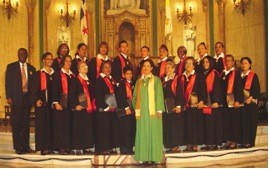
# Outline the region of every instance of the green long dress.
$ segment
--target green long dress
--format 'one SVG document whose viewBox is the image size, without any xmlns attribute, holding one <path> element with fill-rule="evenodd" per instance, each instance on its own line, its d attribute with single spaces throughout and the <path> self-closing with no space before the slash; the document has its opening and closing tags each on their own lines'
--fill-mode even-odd
<svg viewBox="0 0 269 169">
<path fill-rule="evenodd" d="M 157 118 L 157 110 L 162 112 L 166 109 L 164 107 L 163 90 L 162 85 L 160 79 L 154 75 L 154 81 L 155 103 L 155 109 L 156 115 L 151 117 L 150 118 L 149 106 L 153 100 L 148 100 L 148 90 L 149 78 L 143 79 L 141 84 L 140 93 L 140 107 L 141 111 L 140 112 L 141 116 L 140 119 L 136 120 L 136 127 L 135 150 L 135 159 L 138 161 L 148 161 L 161 162 L 163 157 L 163 135 L 162 122 L 162 118 Z M 133 105 L 136 110 L 137 92 L 138 80 L 135 86 L 133 98 Z"/>
</svg>

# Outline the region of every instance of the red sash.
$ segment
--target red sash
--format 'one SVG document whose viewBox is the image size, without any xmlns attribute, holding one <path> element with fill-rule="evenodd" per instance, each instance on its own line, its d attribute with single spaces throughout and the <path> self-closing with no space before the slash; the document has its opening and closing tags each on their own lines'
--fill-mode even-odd
<svg viewBox="0 0 269 169">
<path fill-rule="evenodd" d="M 234 82 L 235 78 L 235 71 L 234 69 L 229 77 L 228 81 L 228 85 L 227 94 L 229 94 L 233 93 Z"/>
<path fill-rule="evenodd" d="M 176 75 L 173 80 L 172 85 L 171 83 L 171 88 L 175 96 L 176 96 L 176 92 L 177 82 L 178 76 Z"/>
<path fill-rule="evenodd" d="M 215 72 L 217 71 L 213 70 L 208 74 L 208 75 L 206 79 L 207 92 L 212 92 L 213 88 L 214 81 L 215 77 Z"/>
<path fill-rule="evenodd" d="M 255 73 L 251 71 L 250 71 L 247 77 L 244 89 L 250 90 L 253 78 Z"/>
<path fill-rule="evenodd" d="M 181 60 L 180 64 L 179 62 L 178 73 L 177 71 L 178 76 L 181 76 L 182 74 L 182 70 L 185 62 L 186 56 L 185 56 L 183 60 Z"/>
<path fill-rule="evenodd" d="M 103 61 L 103 60 L 96 57 L 96 77 L 97 79 L 100 75 L 100 68 Z"/>
<path fill-rule="evenodd" d="M 62 88 L 63 94 L 68 94 L 68 88 L 67 75 L 61 71 L 61 78 Z"/>
<path fill-rule="evenodd" d="M 92 105 L 91 98 L 90 99 L 90 94 L 87 83 L 86 82 L 79 74 L 78 76 L 77 76 L 79 80 L 83 87 L 83 90 L 86 95 L 87 99 L 87 112 L 90 113 L 93 111 L 94 107 L 94 105 Z"/>
<path fill-rule="evenodd" d="M 189 104 L 190 94 L 193 88 L 196 77 L 195 73 L 194 75 L 192 75 L 187 85 L 186 91 L 184 91 L 184 84 L 185 82 L 184 75 L 181 76 L 181 84 L 183 87 L 184 98 L 186 102 L 186 107 L 189 107 L 188 102 Z"/>
<path fill-rule="evenodd" d="M 162 61 L 160 66 L 160 70 L 159 77 L 162 78 L 165 74 L 166 61 Z"/>
<path fill-rule="evenodd" d="M 124 77 L 123 68 L 126 66 L 125 61 L 123 57 L 124 56 L 119 55 L 119 58 L 121 63 L 121 67 L 122 77 Z"/>
<path fill-rule="evenodd" d="M 111 81 L 110 80 L 107 76 L 103 78 L 105 82 L 109 89 L 111 95 L 112 94 L 114 93 L 114 88 Z"/>
<path fill-rule="evenodd" d="M 132 91 L 131 84 L 126 80 L 125 84 L 126 88 L 127 98 L 131 99 L 132 101 Z"/>
<path fill-rule="evenodd" d="M 46 73 L 42 71 L 40 71 L 40 75 L 41 85 L 41 91 L 44 90 L 48 89 L 47 88 L 47 82 L 46 77 Z"/>
</svg>

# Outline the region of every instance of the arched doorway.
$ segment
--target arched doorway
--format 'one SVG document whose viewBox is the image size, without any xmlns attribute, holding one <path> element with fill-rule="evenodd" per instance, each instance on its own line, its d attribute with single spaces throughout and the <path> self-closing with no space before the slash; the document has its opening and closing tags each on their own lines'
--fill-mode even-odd
<svg viewBox="0 0 269 169">
<path fill-rule="evenodd" d="M 129 48 L 129 53 L 132 59 L 135 57 L 135 28 L 132 23 L 128 22 L 124 22 L 120 25 L 119 30 L 119 42 L 123 40 L 127 41 Z"/>
</svg>

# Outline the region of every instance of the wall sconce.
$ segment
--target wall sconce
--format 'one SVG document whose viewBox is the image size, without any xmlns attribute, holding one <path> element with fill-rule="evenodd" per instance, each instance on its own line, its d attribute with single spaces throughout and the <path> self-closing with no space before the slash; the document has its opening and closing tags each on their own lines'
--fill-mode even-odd
<svg viewBox="0 0 269 169">
<path fill-rule="evenodd" d="M 76 12 L 76 10 L 74 9 L 72 14 L 69 14 L 69 10 L 68 1 L 66 1 L 66 11 L 64 15 L 63 13 L 63 9 L 60 9 L 60 19 L 63 20 L 64 23 L 65 21 L 66 27 L 70 27 L 69 26 L 72 22 L 72 20 L 75 20 Z"/>
<path fill-rule="evenodd" d="M 184 12 L 179 11 L 179 8 L 177 8 L 177 18 L 179 23 L 184 22 L 184 26 L 185 24 L 186 26 L 189 21 L 191 23 L 192 21 L 191 20 L 193 15 L 192 12 L 192 8 L 190 5 L 189 9 L 189 13 L 187 12 L 186 5 L 186 0 L 184 0 L 183 11 Z"/>
<path fill-rule="evenodd" d="M 251 0 L 233 0 L 234 2 L 235 8 L 238 13 L 242 13 L 244 15 L 245 14 L 247 9 L 249 6 Z"/>
<path fill-rule="evenodd" d="M 11 0 L 4 0 L 2 1 L 3 5 L 3 10 L 5 15 L 7 16 L 8 20 L 10 20 L 12 16 L 13 18 L 18 11 L 18 5 L 19 7 L 18 2 L 18 0 L 16 0 L 15 6 L 14 4 L 13 6 Z"/>
</svg>

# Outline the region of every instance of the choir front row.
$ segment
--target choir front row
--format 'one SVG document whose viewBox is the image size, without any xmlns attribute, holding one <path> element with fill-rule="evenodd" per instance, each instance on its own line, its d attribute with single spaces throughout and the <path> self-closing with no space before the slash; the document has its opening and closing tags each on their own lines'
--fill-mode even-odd
<svg viewBox="0 0 269 169">
<path fill-rule="evenodd" d="M 251 69 L 251 60 L 247 56 L 241 59 L 241 73 L 234 68 L 234 59 L 232 55 L 225 55 L 225 69 L 220 73 L 214 69 L 215 60 L 209 56 L 204 57 L 201 62 L 203 71 L 196 71 L 194 57 L 185 57 L 183 66 L 185 69 L 180 76 L 177 72 L 178 66 L 171 60 L 166 61 L 164 77 L 159 78 L 153 74 L 154 64 L 150 59 L 144 60 L 141 66 L 142 75 L 133 84 L 133 69 L 127 65 L 123 68 L 122 74 L 123 78 L 117 82 L 112 78 L 112 62 L 108 60 L 101 62 L 99 73 L 96 77 L 96 82 L 92 83 L 88 78 L 89 64 L 83 61 L 77 62 L 78 76 L 74 75 L 71 70 L 72 58 L 68 56 L 63 56 L 60 62 L 62 66 L 60 70 L 55 72 L 52 68 L 53 58 L 51 52 L 43 55 L 44 68 L 34 73 L 32 81 L 29 81 L 31 102 L 35 105 L 36 131 L 36 150 L 45 155 L 57 151 L 61 154 L 93 154 L 90 149 L 94 147 L 95 153 L 104 155 L 117 154 L 115 148 L 120 147 L 120 154 L 135 154 L 135 159 L 139 161 L 148 161 L 159 162 L 163 159 L 163 146 L 167 153 L 192 152 L 198 150 L 198 145 L 206 145 L 200 150 L 217 150 L 219 145 L 221 149 L 232 149 L 237 148 L 237 144 L 246 148 L 254 146 L 257 126 L 257 101 L 260 91 L 258 77 Z M 186 150 L 180 150 L 179 146 L 187 145 Z"/>
</svg>

